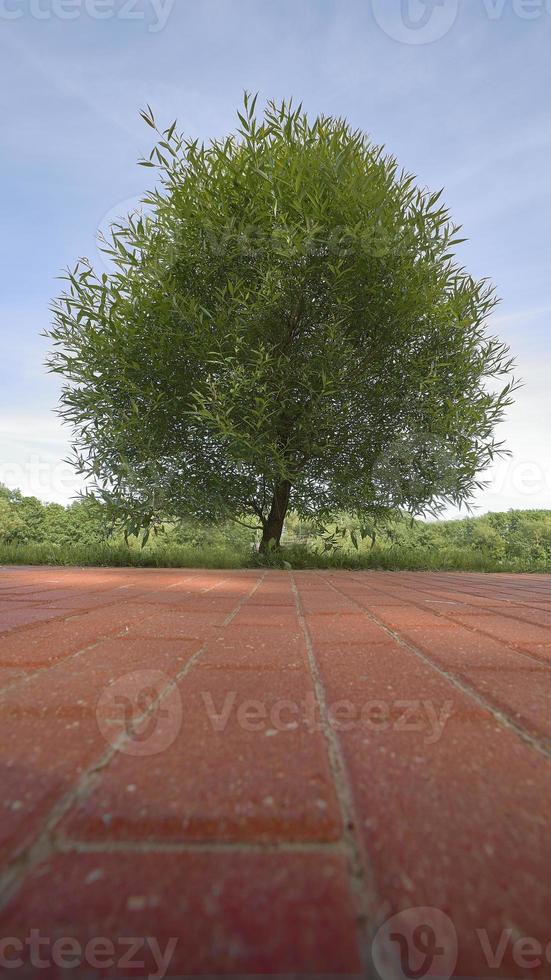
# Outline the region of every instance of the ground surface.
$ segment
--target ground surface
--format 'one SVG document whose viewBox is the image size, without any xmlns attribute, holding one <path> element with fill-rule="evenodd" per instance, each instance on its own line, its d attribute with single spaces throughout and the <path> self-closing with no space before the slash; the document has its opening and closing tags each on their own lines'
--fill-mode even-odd
<svg viewBox="0 0 551 980">
<path fill-rule="evenodd" d="M 78 965 L 85 976 L 197 975 L 378 976 L 545 977 L 551 970 L 551 835 L 548 828 L 551 809 L 551 578 L 452 574 L 32 569 L 0 569 L 0 663 L 2 915 L 0 958 L 7 976 L 71 977 Z"/>
</svg>

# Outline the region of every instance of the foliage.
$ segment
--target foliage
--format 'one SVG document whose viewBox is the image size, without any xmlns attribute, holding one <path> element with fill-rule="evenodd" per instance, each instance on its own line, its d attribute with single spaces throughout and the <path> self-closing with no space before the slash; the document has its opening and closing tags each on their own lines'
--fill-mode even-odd
<svg viewBox="0 0 551 980">
<path fill-rule="evenodd" d="M 0 484 L 0 543 L 19 545 L 47 543 L 61 546 L 94 544 L 107 539 L 111 529 L 110 523 L 106 510 L 91 496 L 66 508 L 56 503 L 43 504 L 38 498 L 23 496 L 19 490 L 11 491 Z"/>
<path fill-rule="evenodd" d="M 506 513 L 492 513 L 460 520 L 427 522 L 402 515 L 374 529 L 374 537 L 365 536 L 362 542 L 355 518 L 339 515 L 338 522 L 328 525 L 327 538 L 319 537 L 313 524 L 306 530 L 290 526 L 286 539 L 286 557 L 296 565 L 298 559 L 303 564 L 307 553 L 313 565 L 326 558 L 329 550 L 333 565 L 368 567 L 406 568 L 451 568 L 486 571 L 551 571 L 551 511 L 542 510 L 526 511 L 512 510 Z M 331 549 L 327 549 L 327 539 L 331 544 Z"/>
<path fill-rule="evenodd" d="M 60 412 L 75 431 L 75 454 L 79 472 L 91 479 L 99 496 L 132 533 L 178 516 L 211 522 L 247 515 L 263 528 L 263 543 L 279 540 L 288 506 L 303 518 L 327 519 L 335 511 L 379 517 L 400 508 L 418 514 L 467 499 L 479 484 L 479 475 L 500 449 L 493 434 L 515 386 L 495 383 L 512 369 L 506 346 L 486 333 L 486 321 L 497 301 L 487 281 L 476 282 L 457 262 L 453 253 L 461 238 L 438 194 L 416 186 L 414 176 L 399 169 L 396 159 L 340 119 L 320 117 L 312 121 L 290 103 L 268 104 L 262 119 L 256 115 L 255 100 L 246 96 L 238 132 L 206 146 L 178 134 L 175 124 L 160 132 L 150 109 L 142 114 L 158 140 L 144 166 L 156 169 L 159 184 L 144 198 L 144 209 L 113 226 L 104 246 L 114 271 L 101 275 L 84 259 L 66 273 L 67 288 L 55 303 L 50 368 L 65 378 Z"/>
<path fill-rule="evenodd" d="M 0 544 L 4 555 L 23 553 L 22 548 L 39 561 L 45 560 L 70 564 L 72 558 L 78 564 L 88 554 L 96 556 L 99 564 L 114 564 L 140 563 L 136 555 L 140 550 L 141 540 L 126 541 L 122 526 L 113 524 L 111 511 L 90 494 L 65 508 L 59 504 L 43 503 L 35 497 L 24 497 L 19 490 L 11 491 L 0 483 Z M 243 560 L 251 550 L 253 533 L 233 523 L 208 526 L 189 521 L 173 523 L 161 526 L 153 548 L 153 538 L 149 550 L 149 556 L 155 553 L 153 564 L 161 564 L 164 555 L 169 565 L 180 561 L 193 565 L 192 556 L 205 553 L 234 555 L 237 562 Z M 147 565 L 147 555 L 143 555 L 143 562 Z"/>
<path fill-rule="evenodd" d="M 280 567 L 306 568 L 311 567 L 445 569 L 488 571 L 551 572 L 551 511 L 510 511 L 461 520 L 427 522 L 400 516 L 393 521 L 374 528 L 375 538 L 367 534 L 361 539 L 362 520 L 342 513 L 326 523 L 322 533 L 316 520 L 303 520 L 294 512 L 290 514 L 281 552 L 272 549 L 262 556 L 252 549 L 252 533 L 231 523 L 217 526 L 183 522 L 168 525 L 142 549 L 137 539 L 126 542 L 122 533 L 111 525 L 108 510 L 90 497 L 65 508 L 23 497 L 19 491 L 10 491 L 0 484 L 0 563 L 152 566 L 157 567 L 242 567 L 252 564 Z"/>
</svg>

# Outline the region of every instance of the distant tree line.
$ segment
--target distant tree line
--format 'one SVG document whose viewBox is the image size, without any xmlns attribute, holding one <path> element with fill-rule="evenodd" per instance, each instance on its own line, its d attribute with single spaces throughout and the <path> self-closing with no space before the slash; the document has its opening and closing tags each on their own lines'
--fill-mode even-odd
<svg viewBox="0 0 551 980">
<path fill-rule="evenodd" d="M 483 557 L 496 565 L 512 563 L 526 568 L 551 562 L 551 510 L 511 510 L 461 520 L 428 522 L 403 515 L 384 525 L 367 524 L 342 513 L 322 527 L 318 522 L 301 519 L 294 513 L 289 515 L 284 543 L 289 548 L 300 544 L 317 551 L 328 543 L 330 550 L 367 553 L 372 548 L 402 552 L 411 551 L 443 555 L 453 549 Z M 0 484 L 0 545 L 51 545 L 58 548 L 91 547 L 108 542 L 124 543 L 123 529 L 114 523 L 108 509 L 91 495 L 66 506 L 54 503 L 46 503 Z M 157 540 L 164 547 L 173 545 L 199 549 L 215 545 L 241 550 L 254 540 L 254 533 L 234 522 L 209 524 L 185 520 L 166 524 L 159 538 L 150 538 L 149 546 L 155 549 Z"/>
<path fill-rule="evenodd" d="M 91 494 L 66 506 L 55 503 L 44 503 L 34 496 L 23 496 L 20 490 L 11 490 L 0 483 L 0 545 L 19 545 L 46 544 L 58 547 L 87 547 L 110 542 L 124 542 L 123 528 L 113 518 L 108 508 Z M 229 523 L 212 526 L 189 520 L 168 523 L 163 527 L 161 536 L 164 545 L 182 545 L 190 547 L 202 547 L 208 544 L 214 545 L 229 544 L 242 545 L 253 538 L 252 532 L 236 524 Z"/>
<path fill-rule="evenodd" d="M 34 496 L 25 496 L 18 490 L 11 490 L 0 483 L 0 543 L 21 545 L 46 543 L 60 545 L 88 545 L 104 541 L 108 538 L 110 529 L 105 510 L 92 497 L 71 504 L 67 507 L 54 503 L 44 503 Z"/>
<path fill-rule="evenodd" d="M 331 547 L 349 551 L 356 549 L 362 551 L 372 547 L 399 552 L 413 551 L 443 555 L 452 550 L 457 550 L 486 558 L 497 565 L 517 564 L 529 568 L 542 563 L 551 563 L 551 510 L 511 510 L 458 520 L 434 521 L 414 520 L 404 514 L 382 525 L 370 524 L 366 524 L 347 515 L 339 515 L 339 519 L 325 526 L 325 539 Z M 313 521 L 300 520 L 294 513 L 288 521 L 287 542 L 313 544 L 319 529 Z"/>
</svg>

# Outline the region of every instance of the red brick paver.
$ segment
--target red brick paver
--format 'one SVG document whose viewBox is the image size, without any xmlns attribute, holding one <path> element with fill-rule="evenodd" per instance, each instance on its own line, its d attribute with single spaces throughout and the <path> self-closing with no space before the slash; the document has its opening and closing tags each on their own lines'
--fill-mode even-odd
<svg viewBox="0 0 551 980">
<path fill-rule="evenodd" d="M 1 905 L 0 972 L 5 977 L 237 976 L 419 978 L 551 977 L 551 712 L 551 577 L 447 574 L 0 568 Z"/>
</svg>

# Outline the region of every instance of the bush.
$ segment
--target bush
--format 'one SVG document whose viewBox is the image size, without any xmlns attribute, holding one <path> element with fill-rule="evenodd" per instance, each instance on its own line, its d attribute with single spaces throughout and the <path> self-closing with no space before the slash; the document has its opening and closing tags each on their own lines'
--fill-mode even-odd
<svg viewBox="0 0 551 980">
<path fill-rule="evenodd" d="M 282 552 L 259 555 L 254 548 L 254 532 L 236 523 L 204 524 L 190 521 L 167 524 L 158 536 L 152 536 L 143 548 L 141 539 L 134 537 L 126 541 L 120 529 L 112 525 L 106 509 L 91 496 L 64 508 L 56 504 L 45 504 L 0 485 L 0 563 L 156 567 L 210 567 L 229 568 L 261 565 L 265 567 L 386 569 L 551 572 L 551 511 L 512 511 L 461 520 L 429 523 L 401 515 L 390 524 L 375 527 L 340 513 L 322 529 L 313 521 L 301 521 L 296 514 L 290 514 Z"/>
</svg>

